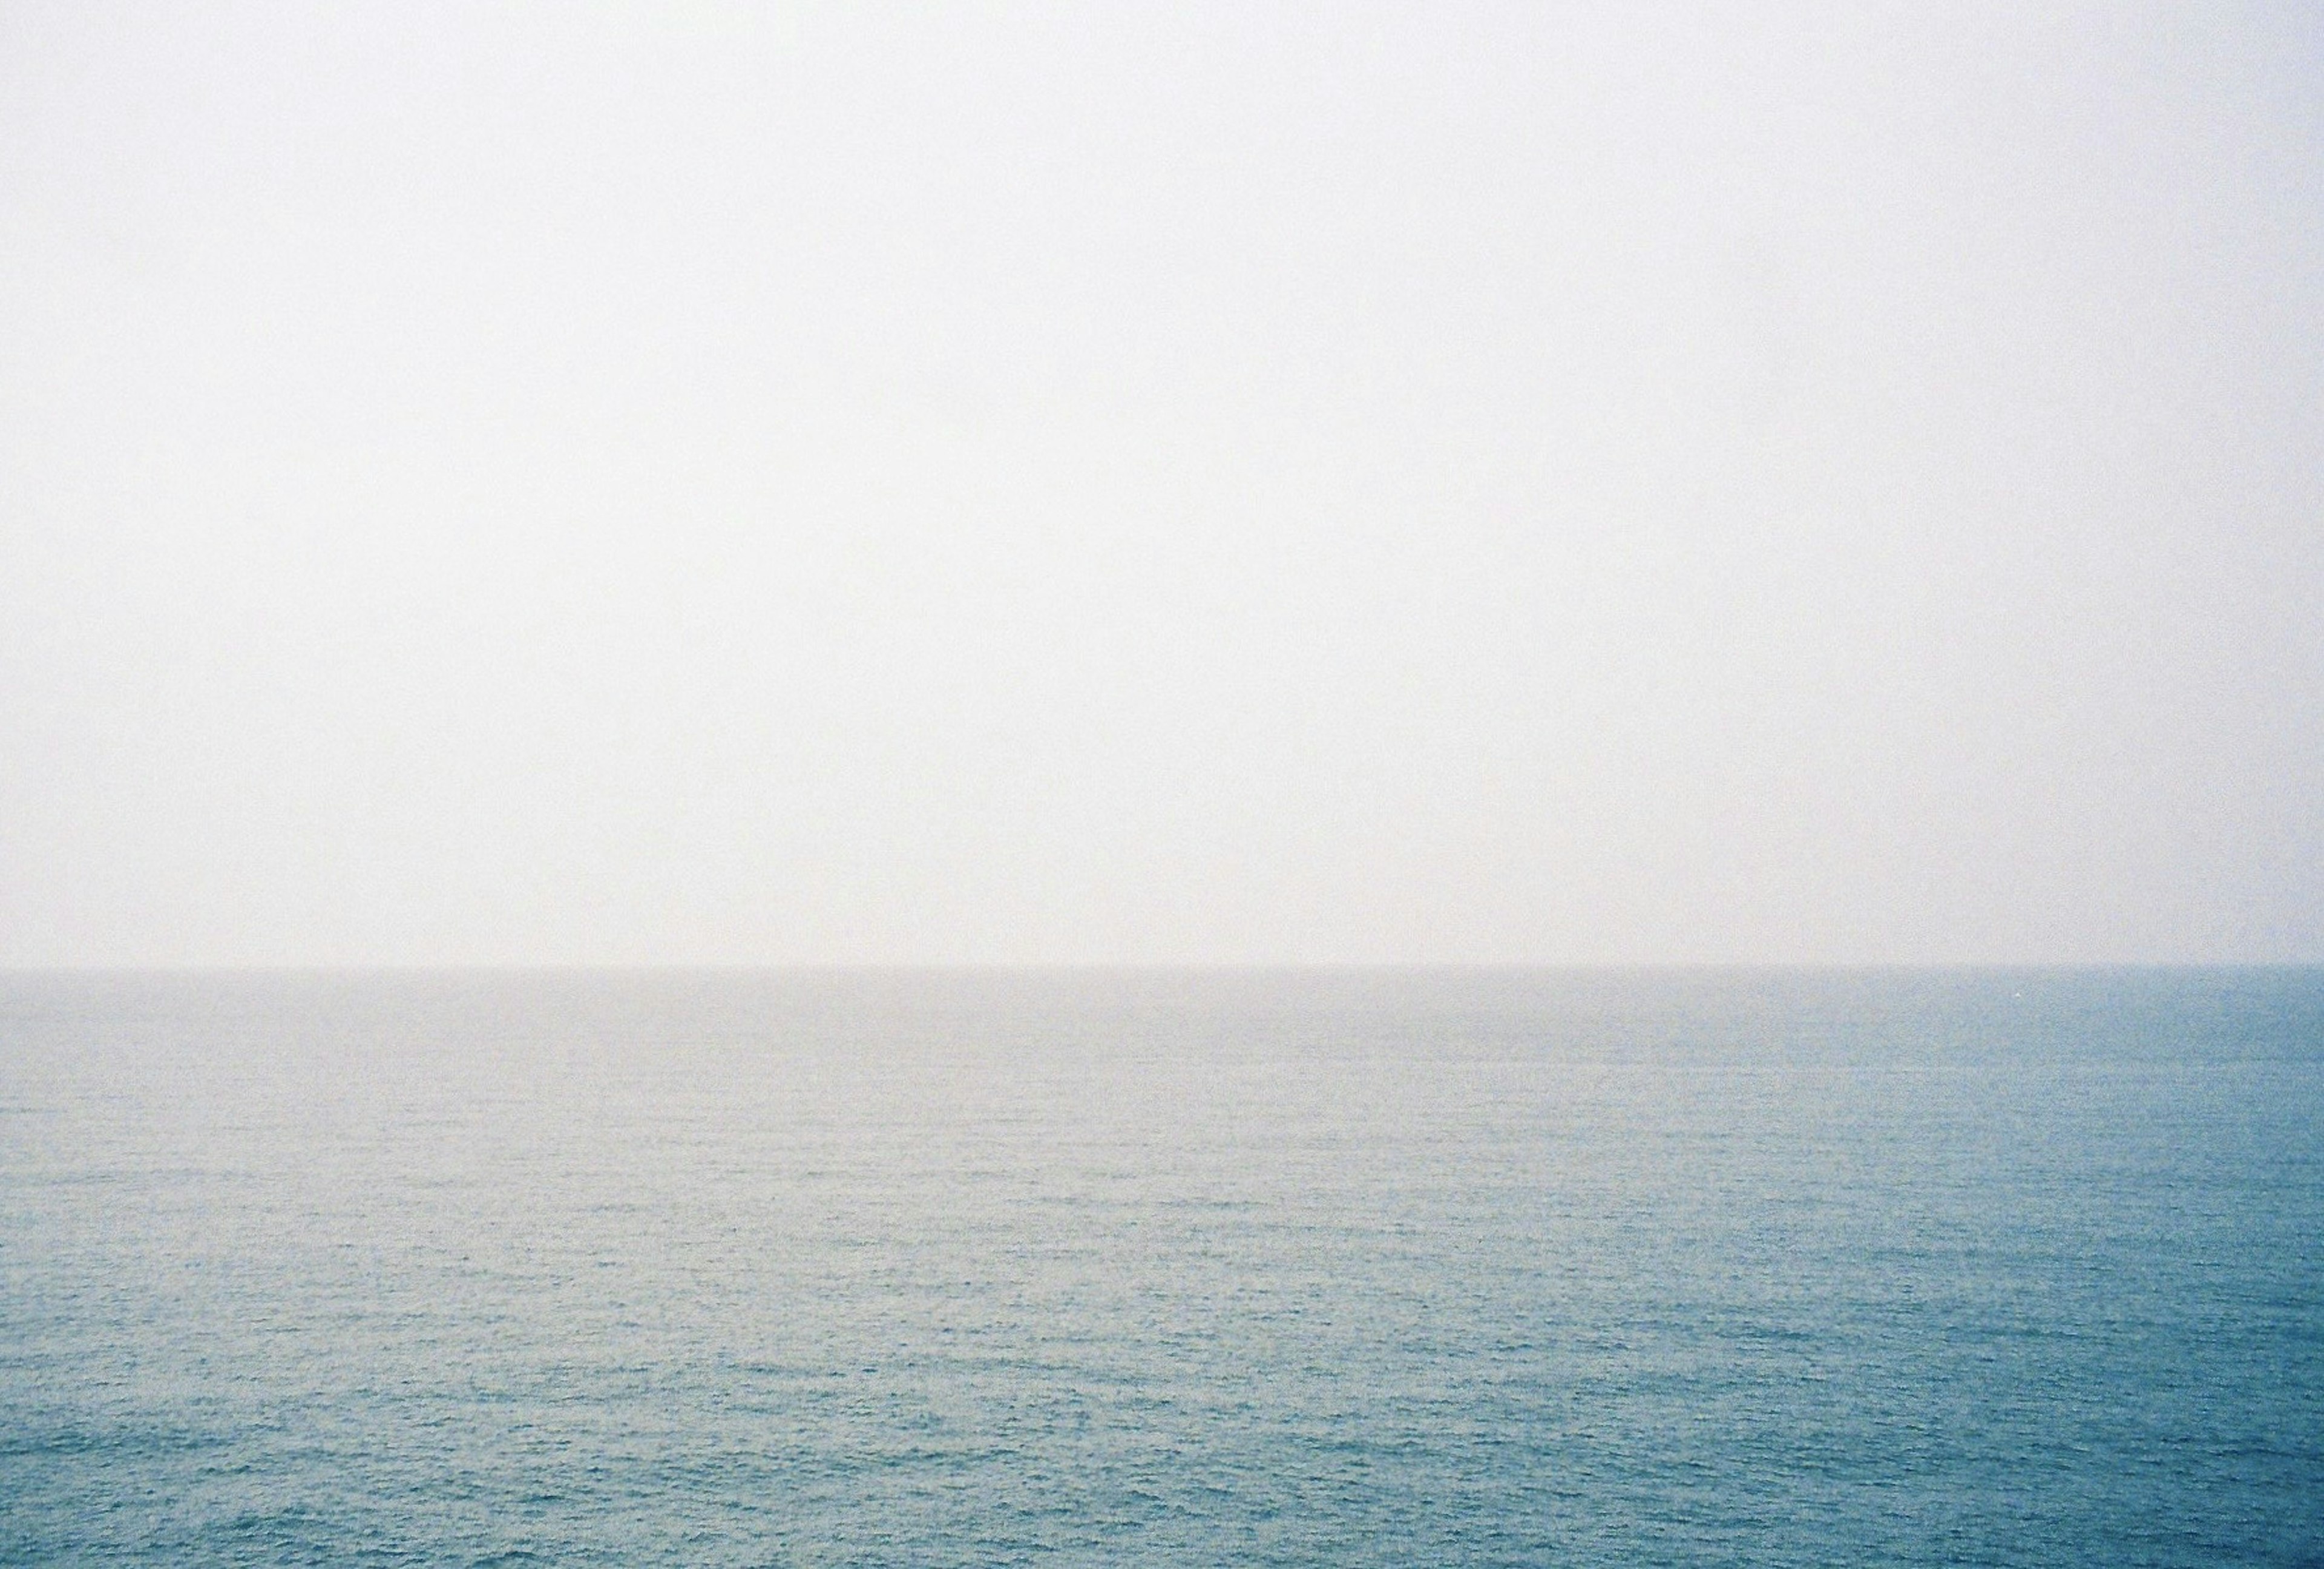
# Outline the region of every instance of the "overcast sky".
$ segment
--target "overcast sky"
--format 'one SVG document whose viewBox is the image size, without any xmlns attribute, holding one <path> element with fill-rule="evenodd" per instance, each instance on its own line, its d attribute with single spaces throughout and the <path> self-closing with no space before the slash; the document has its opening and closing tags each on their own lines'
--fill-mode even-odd
<svg viewBox="0 0 2324 1569">
<path fill-rule="evenodd" d="M 2312 5 L 141 5 L 0 0 L 0 964 L 2324 959 L 2324 12 Z"/>
</svg>

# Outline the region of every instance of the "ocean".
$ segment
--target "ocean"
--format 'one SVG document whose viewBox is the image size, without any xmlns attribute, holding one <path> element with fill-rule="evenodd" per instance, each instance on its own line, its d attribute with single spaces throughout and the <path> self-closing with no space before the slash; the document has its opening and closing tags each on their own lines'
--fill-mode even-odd
<svg viewBox="0 0 2324 1569">
<path fill-rule="evenodd" d="M 2319 1564 L 2324 1548 L 2324 970 L 475 973 L 0 974 L 0 1561 L 11 1564 L 884 1565 Z"/>
</svg>

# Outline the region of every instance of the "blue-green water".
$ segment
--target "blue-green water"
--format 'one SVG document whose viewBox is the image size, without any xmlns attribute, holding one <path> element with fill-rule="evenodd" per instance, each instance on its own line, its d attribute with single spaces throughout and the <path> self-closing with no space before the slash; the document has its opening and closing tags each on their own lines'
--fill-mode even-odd
<svg viewBox="0 0 2324 1569">
<path fill-rule="evenodd" d="M 2319 1564 L 2324 1548 L 2324 971 L 2239 972 L 0 977 L 0 1558 L 13 1564 Z"/>
</svg>

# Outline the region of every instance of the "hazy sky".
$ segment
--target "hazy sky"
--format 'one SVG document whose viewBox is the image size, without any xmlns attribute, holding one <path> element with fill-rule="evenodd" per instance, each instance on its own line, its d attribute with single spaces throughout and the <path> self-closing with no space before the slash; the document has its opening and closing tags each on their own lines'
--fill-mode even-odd
<svg viewBox="0 0 2324 1569">
<path fill-rule="evenodd" d="M 2324 12 L 2312 5 L 141 5 L 0 0 L 0 963 L 2324 959 Z"/>
</svg>

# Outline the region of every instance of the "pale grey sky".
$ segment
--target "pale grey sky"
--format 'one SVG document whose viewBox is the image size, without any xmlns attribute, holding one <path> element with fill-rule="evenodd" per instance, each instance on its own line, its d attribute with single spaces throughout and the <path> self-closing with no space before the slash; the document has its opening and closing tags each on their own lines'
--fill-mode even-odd
<svg viewBox="0 0 2324 1569">
<path fill-rule="evenodd" d="M 776 6 L 0 4 L 0 964 L 2324 959 L 2324 12 L 2310 5 Z"/>
</svg>

